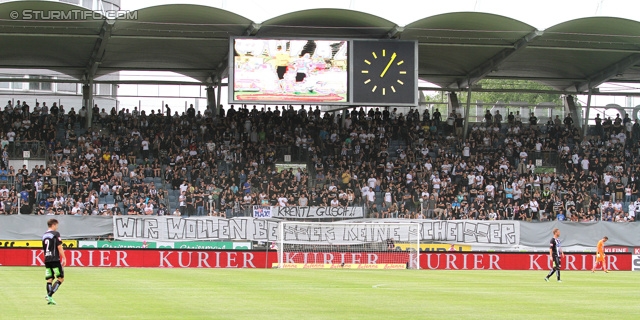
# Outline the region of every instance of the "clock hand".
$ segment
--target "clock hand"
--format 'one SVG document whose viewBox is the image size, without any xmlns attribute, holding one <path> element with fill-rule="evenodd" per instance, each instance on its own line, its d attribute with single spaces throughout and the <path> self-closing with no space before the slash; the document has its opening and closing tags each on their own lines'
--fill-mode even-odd
<svg viewBox="0 0 640 320">
<path fill-rule="evenodd" d="M 384 69 L 380 75 L 381 78 L 383 78 L 389 68 L 395 59 L 396 57 L 396 53 L 394 52 L 391 57 L 390 61 L 389 62 Z"/>
</svg>

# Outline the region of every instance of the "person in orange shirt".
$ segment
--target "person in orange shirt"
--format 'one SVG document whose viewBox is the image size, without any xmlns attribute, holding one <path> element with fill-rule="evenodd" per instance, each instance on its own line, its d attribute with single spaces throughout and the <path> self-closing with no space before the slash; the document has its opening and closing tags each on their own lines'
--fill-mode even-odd
<svg viewBox="0 0 640 320">
<path fill-rule="evenodd" d="M 609 237 L 605 236 L 598 242 L 597 246 L 596 259 L 596 263 L 592 269 L 592 273 L 594 273 L 596 268 L 597 268 L 601 267 L 605 273 L 609 272 L 606 267 L 605 260 L 604 245 L 608 238 Z"/>
</svg>

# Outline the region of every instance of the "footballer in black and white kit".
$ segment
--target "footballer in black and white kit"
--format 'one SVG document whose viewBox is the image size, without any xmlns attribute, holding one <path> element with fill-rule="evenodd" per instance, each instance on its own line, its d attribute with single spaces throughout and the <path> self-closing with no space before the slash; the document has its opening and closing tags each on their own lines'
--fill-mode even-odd
<svg viewBox="0 0 640 320">
<path fill-rule="evenodd" d="M 42 237 L 42 245 L 44 253 L 45 270 L 45 274 L 47 293 L 46 299 L 49 305 L 55 305 L 56 303 L 51 296 L 59 289 L 64 280 L 64 270 L 63 268 L 66 263 L 66 259 L 60 234 L 57 230 L 58 228 L 58 222 L 55 218 L 48 221 L 48 229 Z M 56 280 L 54 284 L 54 279 Z"/>
</svg>

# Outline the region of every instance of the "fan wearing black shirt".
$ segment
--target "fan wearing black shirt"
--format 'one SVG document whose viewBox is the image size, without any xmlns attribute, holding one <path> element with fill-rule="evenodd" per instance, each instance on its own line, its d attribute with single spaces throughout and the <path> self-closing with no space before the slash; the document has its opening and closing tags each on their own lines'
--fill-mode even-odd
<svg viewBox="0 0 640 320">
<path fill-rule="evenodd" d="M 560 277 L 561 263 L 561 258 L 564 258 L 564 254 L 562 250 L 559 238 L 560 234 L 560 230 L 556 227 L 553 231 L 553 236 L 550 241 L 550 248 L 549 250 L 550 254 L 550 258 L 553 262 L 553 267 L 545 278 L 545 281 L 549 282 L 549 279 L 553 274 L 557 272 L 557 281 L 562 282 Z"/>
<path fill-rule="evenodd" d="M 55 219 L 51 219 L 47 222 L 48 230 L 44 234 L 42 238 L 42 242 L 45 260 L 45 269 L 46 267 L 45 277 L 47 284 L 47 294 L 46 299 L 49 305 L 54 305 L 57 303 L 52 299 L 53 294 L 57 291 L 64 280 L 64 272 L 63 267 L 66 263 L 66 259 L 63 248 L 60 233 L 57 232 L 58 226 L 58 221 Z M 58 278 L 54 284 L 53 282 L 54 278 Z"/>
</svg>

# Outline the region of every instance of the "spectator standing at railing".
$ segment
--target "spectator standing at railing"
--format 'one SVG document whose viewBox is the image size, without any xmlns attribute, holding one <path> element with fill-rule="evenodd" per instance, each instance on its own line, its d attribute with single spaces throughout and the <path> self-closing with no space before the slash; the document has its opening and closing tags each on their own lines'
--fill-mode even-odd
<svg viewBox="0 0 640 320">
<path fill-rule="evenodd" d="M 3 165 L 1 166 L 0 167 L 0 184 L 4 185 L 3 186 L 3 188 L 7 188 L 4 186 L 9 182 L 8 172 L 5 166 Z"/>
<path fill-rule="evenodd" d="M 9 141 L 6 135 L 2 135 L 1 139 L 0 140 L 0 146 L 1 150 L 6 150 L 9 145 Z"/>
<path fill-rule="evenodd" d="M 442 122 L 442 117 L 440 111 L 436 108 L 432 115 L 432 121 L 435 126 L 439 128 L 440 124 L 441 120 Z"/>
<path fill-rule="evenodd" d="M 35 202 L 38 203 L 44 198 L 43 189 L 44 185 L 41 178 L 36 178 L 34 183 L 33 184 L 35 191 Z"/>
<path fill-rule="evenodd" d="M 533 112 L 532 112 L 529 118 L 529 124 L 531 128 L 535 130 L 537 129 L 538 119 Z"/>
</svg>

